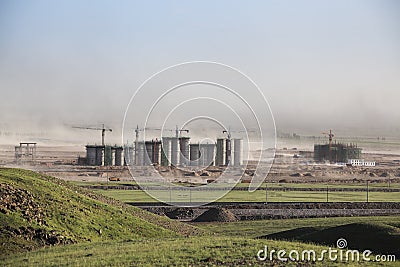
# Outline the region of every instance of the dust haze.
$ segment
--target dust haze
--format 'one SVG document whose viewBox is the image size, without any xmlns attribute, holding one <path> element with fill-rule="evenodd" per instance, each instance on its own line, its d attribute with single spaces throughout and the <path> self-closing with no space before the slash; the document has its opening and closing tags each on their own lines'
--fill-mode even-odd
<svg viewBox="0 0 400 267">
<path fill-rule="evenodd" d="M 310 4 L 275 2 L 257 3 L 256 14 L 252 14 L 237 3 L 228 6 L 219 4 L 204 18 L 205 6 L 171 2 L 155 7 L 150 4 L 124 2 L 118 7 L 108 8 L 108 4 L 102 2 L 95 6 L 72 1 L 59 7 L 52 3 L 32 2 L 26 5 L 10 2 L 0 4 L 0 144 L 34 140 L 56 144 L 82 144 L 100 142 L 100 132 L 75 129 L 72 126 L 100 127 L 103 123 L 114 130 L 105 137 L 111 143 L 121 143 L 122 123 L 125 110 L 132 95 L 147 78 L 164 68 L 179 63 L 194 60 L 210 60 L 230 65 L 242 71 L 255 81 L 269 102 L 279 131 L 310 135 L 317 135 L 328 129 L 334 129 L 338 135 L 379 136 L 400 137 L 400 110 L 398 106 L 400 95 L 400 38 L 399 3 L 392 1 L 377 1 L 322 3 L 317 1 Z M 135 114 L 139 121 L 148 111 Z M 197 129 L 198 133 L 205 132 L 206 124 Z M 142 14 L 132 16 L 132 10 L 140 10 Z"/>
</svg>

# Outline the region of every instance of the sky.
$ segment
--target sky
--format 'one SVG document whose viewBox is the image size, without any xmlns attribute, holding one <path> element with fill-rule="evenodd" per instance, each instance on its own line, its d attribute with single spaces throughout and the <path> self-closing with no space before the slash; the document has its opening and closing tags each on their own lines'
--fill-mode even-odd
<svg viewBox="0 0 400 267">
<path fill-rule="evenodd" d="M 71 130 L 71 125 L 98 126 L 104 123 L 115 130 L 114 137 L 116 141 L 129 100 L 141 84 L 152 75 L 169 66 L 190 61 L 212 61 L 232 66 L 249 76 L 259 87 L 270 105 L 278 130 L 316 135 L 333 127 L 337 133 L 358 135 L 399 136 L 400 124 L 400 2 L 392 0 L 324 1 L 78 1 L 40 1 L 0 0 L 0 142 L 6 142 L 4 133 L 33 133 L 51 138 L 52 133 L 58 132 L 58 137 Z M 154 92 L 148 89 L 149 99 Z M 139 118 L 146 114 L 133 114 Z M 145 93 L 142 101 L 147 102 Z M 245 97 L 252 97 L 252 92 Z"/>
</svg>

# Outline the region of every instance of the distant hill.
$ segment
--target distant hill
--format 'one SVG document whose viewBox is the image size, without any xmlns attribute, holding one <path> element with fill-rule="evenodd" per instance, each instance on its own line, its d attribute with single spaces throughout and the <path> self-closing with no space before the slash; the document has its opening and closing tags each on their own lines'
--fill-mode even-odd
<svg viewBox="0 0 400 267">
<path fill-rule="evenodd" d="M 0 255 L 6 255 L 12 253 L 30 250 L 44 246 L 106 240 L 131 240 L 145 238 L 174 237 L 196 235 L 202 232 L 198 228 L 162 217 L 96 194 L 92 192 L 56 178 L 25 170 L 19 169 L 0 168 Z"/>
</svg>

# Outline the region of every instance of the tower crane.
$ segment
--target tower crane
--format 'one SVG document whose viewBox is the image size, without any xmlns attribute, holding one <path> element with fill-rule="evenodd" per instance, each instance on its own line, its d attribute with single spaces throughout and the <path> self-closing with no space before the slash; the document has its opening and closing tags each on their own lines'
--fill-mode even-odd
<svg viewBox="0 0 400 267">
<path fill-rule="evenodd" d="M 140 152 L 139 149 L 139 136 L 140 132 L 147 130 L 162 131 L 166 131 L 175 132 L 176 138 L 177 139 L 179 138 L 182 132 L 189 132 L 189 130 L 185 129 L 179 129 L 177 125 L 176 128 L 177 129 L 172 129 L 162 128 L 164 129 L 159 128 L 155 128 L 149 127 L 141 128 L 137 125 L 136 129 L 134 130 L 135 132 L 135 162 L 137 163 L 139 160 L 139 156 L 138 156 Z"/>
<path fill-rule="evenodd" d="M 329 143 L 330 147 L 331 147 L 334 135 L 332 132 L 332 130 L 329 130 L 329 134 L 328 132 L 324 132 L 320 133 L 323 134 L 329 137 Z"/>
<path fill-rule="evenodd" d="M 175 134 L 176 132 L 176 138 L 178 138 L 182 133 L 183 132 L 189 133 L 189 130 L 187 129 L 182 129 L 184 128 L 180 129 L 179 130 L 178 125 L 176 125 Z"/>
<path fill-rule="evenodd" d="M 138 124 L 135 130 L 135 143 L 137 143 L 139 139 L 139 133 L 142 131 L 146 130 L 163 131 L 167 131 L 174 132 L 175 130 L 176 138 L 177 138 L 182 134 L 180 133 L 185 132 L 189 133 L 189 130 L 187 129 L 179 129 L 177 124 L 176 126 L 176 130 L 172 129 L 163 128 L 165 129 L 157 128 L 148 127 L 144 128 L 139 128 Z"/>
<path fill-rule="evenodd" d="M 226 159 L 226 163 L 224 164 L 228 165 L 231 164 L 232 151 L 231 136 L 233 132 L 238 133 L 254 132 L 256 131 L 248 131 L 240 130 L 242 131 L 236 130 L 232 131 L 230 127 L 229 126 L 228 130 L 223 130 L 222 133 L 224 133 L 227 135 L 226 146 L 225 150 L 226 149 L 225 153 L 226 153 L 225 157 Z"/>
<path fill-rule="evenodd" d="M 227 139 L 231 139 L 232 133 L 242 133 L 255 132 L 257 131 L 251 130 L 247 130 L 249 131 L 243 130 L 239 130 L 241 131 L 235 130 L 232 131 L 230 127 L 229 126 L 228 130 L 223 130 L 222 133 L 226 133 L 227 135 Z"/>
<path fill-rule="evenodd" d="M 72 128 L 82 129 L 91 130 L 99 130 L 101 131 L 102 139 L 102 146 L 106 145 L 105 144 L 105 132 L 108 131 L 112 132 L 112 129 L 110 128 L 106 128 L 104 124 L 102 124 L 102 128 L 92 127 L 87 127 L 73 126 Z"/>
<path fill-rule="evenodd" d="M 332 131 L 330 128 L 329 133 L 328 132 L 324 132 L 320 133 L 325 135 L 328 136 L 329 140 L 329 152 L 328 150 L 329 156 L 328 154 L 329 158 L 330 162 L 332 159 L 331 155 L 332 153 L 331 154 L 332 147 L 332 143 L 334 135 L 332 132 Z"/>
</svg>

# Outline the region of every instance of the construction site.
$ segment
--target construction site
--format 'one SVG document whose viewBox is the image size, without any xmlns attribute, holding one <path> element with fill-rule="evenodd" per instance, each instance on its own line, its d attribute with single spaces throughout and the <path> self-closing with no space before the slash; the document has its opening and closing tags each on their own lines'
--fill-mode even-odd
<svg viewBox="0 0 400 267">
<path fill-rule="evenodd" d="M 345 144 L 333 142 L 334 135 L 330 129 L 328 136 L 329 143 L 320 145 L 321 144 L 314 144 L 314 157 L 315 161 L 320 162 L 327 161 L 333 163 L 346 163 L 352 159 L 361 159 L 362 153 L 362 149 L 355 144 Z"/>
<path fill-rule="evenodd" d="M 195 129 L 188 130 L 177 127 L 172 131 L 174 135 L 165 137 L 152 135 L 150 140 L 144 140 L 139 133 L 145 130 L 137 127 L 133 131 L 133 142 L 122 145 L 114 145 L 106 143 L 106 134 L 112 134 L 112 129 L 104 126 L 97 127 L 76 127 L 84 132 L 99 137 L 100 144 L 88 144 L 83 146 L 69 147 L 48 147 L 35 142 L 23 142 L 13 147 L 12 154 L 10 148 L 6 148 L 9 153 L 4 153 L 0 160 L 3 166 L 21 166 L 48 173 L 67 180 L 87 182 L 97 182 L 101 183 L 111 179 L 123 181 L 133 181 L 132 177 L 151 177 L 157 173 L 172 182 L 196 184 L 200 185 L 215 181 L 228 167 L 241 171 L 241 180 L 243 184 L 250 182 L 256 170 L 257 159 L 262 150 L 244 151 L 244 140 L 237 134 L 233 139 L 229 131 L 221 131 L 220 135 L 215 137 L 215 142 L 208 138 L 206 142 L 193 142 L 189 134 L 195 134 Z M 353 139 L 334 138 L 332 131 L 324 133 L 324 138 L 314 138 L 304 137 L 288 138 L 275 149 L 274 160 L 266 180 L 275 183 L 337 183 L 354 181 L 393 182 L 399 179 L 398 158 L 395 153 L 379 152 L 371 152 L 377 149 L 369 146 L 372 142 L 358 141 L 365 144 L 364 149 L 359 146 Z M 380 140 L 380 142 L 392 142 L 389 140 Z M 306 142 L 305 146 L 300 142 Z"/>
<path fill-rule="evenodd" d="M 217 139 L 215 144 L 210 144 L 190 143 L 190 137 L 171 138 L 167 137 L 165 138 L 138 142 L 132 146 L 86 145 L 86 157 L 78 158 L 79 165 L 98 166 L 121 166 L 129 164 L 139 166 L 148 166 L 152 165 L 171 166 L 227 166 L 231 165 L 238 166 L 242 166 L 242 160 L 241 156 L 242 150 L 242 139 Z M 234 144 L 232 150 L 232 143 Z"/>
<path fill-rule="evenodd" d="M 132 131 L 132 142 L 121 145 L 113 145 L 106 142 L 108 135 L 113 133 L 112 129 L 103 125 L 99 127 L 75 127 L 89 133 L 93 133 L 101 144 L 88 144 L 75 149 L 55 147 L 45 147 L 35 142 L 22 142 L 13 148 L 13 158 L 2 158 L 3 166 L 18 166 L 56 177 L 148 211 L 177 220 L 199 222 L 250 220 L 291 218 L 393 215 L 399 213 L 397 202 L 400 196 L 400 182 L 399 155 L 395 152 L 374 152 L 375 148 L 370 146 L 370 140 L 337 138 L 330 129 L 317 138 L 291 134 L 284 138 L 278 138 L 278 145 L 274 152 L 273 164 L 263 183 L 251 194 L 247 189 L 257 170 L 257 158 L 263 150 L 244 151 L 244 139 L 237 134 L 233 138 L 230 129 L 221 131 L 213 140 L 208 138 L 206 142 L 192 142 L 191 134 L 196 135 L 195 129 L 185 129 L 177 127 L 171 131 L 175 136 L 158 136 L 147 134 L 152 139 L 146 139 L 140 134 L 146 130 L 150 131 L 159 128 L 137 128 Z M 205 195 L 229 189 L 229 193 L 215 202 L 200 206 Z M 224 174 L 232 177 L 232 181 L 240 181 L 232 188 L 227 188 L 228 184 L 218 184 L 218 177 Z M 166 204 L 151 197 L 147 192 L 156 192 L 165 196 Z M 171 184 L 167 186 L 154 184 L 153 179 L 160 176 Z M 171 185 L 180 185 L 179 189 L 171 188 Z M 208 189 L 202 186 L 216 184 Z M 394 142 L 390 140 L 379 140 L 383 142 Z M 362 149 L 357 143 L 364 143 Z M 253 158 L 244 157 L 245 153 Z"/>
<path fill-rule="evenodd" d="M 0 2 L 0 222 L 0 266 L 199 266 L 308 266 L 400 266 L 400 49 L 400 1 L 389 0 L 319 1 L 51 1 L 26 1 L 4 0 Z"/>
<path fill-rule="evenodd" d="M 176 129 L 176 137 L 162 137 L 144 141 L 139 139 L 139 128 L 135 129 L 136 137 L 134 144 L 121 146 L 112 146 L 104 144 L 104 134 L 106 130 L 102 128 L 102 145 L 86 145 L 86 157 L 81 157 L 77 160 L 79 165 L 98 166 L 122 166 L 126 165 L 143 166 L 170 166 L 179 167 L 197 166 L 201 167 L 216 166 L 236 166 L 238 167 L 242 165 L 242 157 L 243 151 L 242 146 L 243 140 L 238 138 L 231 139 L 229 133 L 227 138 L 217 138 L 214 143 L 191 143 L 191 138 L 187 136 L 182 136 L 181 132 L 189 130 Z"/>
</svg>

